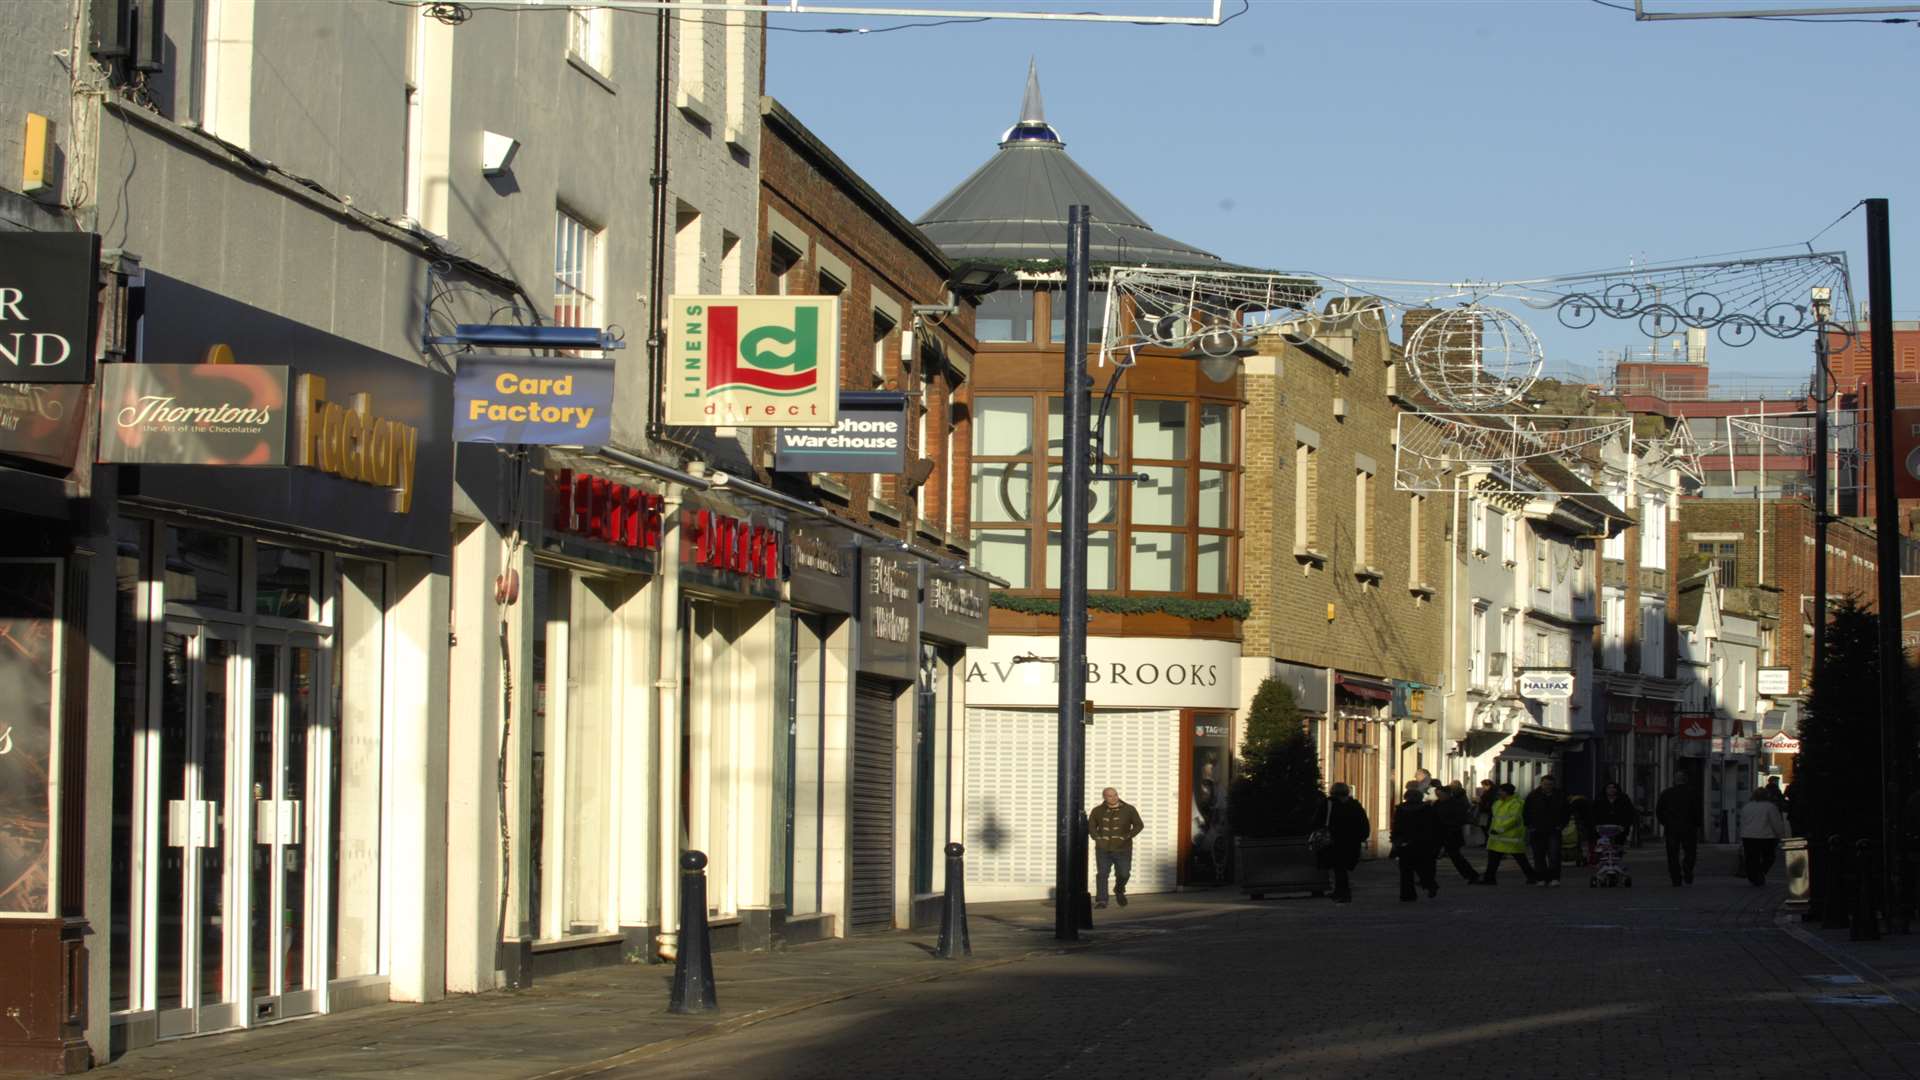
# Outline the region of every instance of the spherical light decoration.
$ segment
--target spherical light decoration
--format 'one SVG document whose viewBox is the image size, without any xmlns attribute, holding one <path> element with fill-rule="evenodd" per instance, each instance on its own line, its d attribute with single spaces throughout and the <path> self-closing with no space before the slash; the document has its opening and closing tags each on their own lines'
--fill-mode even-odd
<svg viewBox="0 0 1920 1080">
<path fill-rule="evenodd" d="M 1437 403 L 1468 412 L 1499 408 L 1519 400 L 1538 377 L 1544 361 L 1543 347 L 1531 329 L 1513 314 L 1497 308 L 1470 305 L 1438 312 L 1417 327 L 1403 345 L 1408 371 Z"/>
</svg>

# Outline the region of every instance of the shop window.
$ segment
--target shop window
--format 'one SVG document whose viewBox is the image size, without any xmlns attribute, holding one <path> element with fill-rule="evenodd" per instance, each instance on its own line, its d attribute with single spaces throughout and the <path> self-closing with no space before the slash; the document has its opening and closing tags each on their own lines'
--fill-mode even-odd
<svg viewBox="0 0 1920 1080">
<path fill-rule="evenodd" d="M 1102 342 L 1107 316 L 1107 291 L 1098 288 L 1089 290 L 1088 303 L 1088 344 L 1093 345 Z M 1065 291 L 1054 291 L 1049 295 L 1050 307 L 1050 339 L 1052 343 L 1065 345 L 1067 339 L 1066 315 L 1067 297 Z"/>
<path fill-rule="evenodd" d="M 1226 464 L 1232 461 L 1231 426 L 1232 413 L 1230 407 L 1224 405 L 1202 404 L 1200 410 L 1199 458 L 1203 463 L 1216 464 Z"/>
<path fill-rule="evenodd" d="M 165 594 L 168 602 L 229 611 L 237 609 L 240 597 L 239 576 L 240 539 L 233 535 L 186 527 L 169 527 L 166 531 L 166 546 L 163 554 Z"/>
<path fill-rule="evenodd" d="M 977 340 L 982 343 L 1025 343 L 1033 341 L 1034 292 L 1022 289 L 999 290 L 980 299 L 976 311 L 975 327 Z"/>
<path fill-rule="evenodd" d="M 1142 478 L 1133 484 L 1131 523 L 1137 525 L 1176 526 L 1185 525 L 1187 474 L 1185 470 L 1164 466 L 1136 466 L 1136 471 Z"/>
<path fill-rule="evenodd" d="M 321 560 L 319 553 L 261 543 L 256 546 L 255 614 L 301 620 L 312 620 L 318 617 L 321 597 L 318 588 Z"/>
<path fill-rule="evenodd" d="M 1024 589 L 1029 587 L 1031 563 L 1031 535 L 1028 531 L 984 528 L 975 526 L 971 531 L 973 565 L 987 573 L 1006 580 L 1011 588 Z"/>
<path fill-rule="evenodd" d="M 1090 531 L 1087 553 L 1087 569 L 1088 589 L 1093 592 L 1112 591 L 1117 587 L 1115 576 L 1114 546 L 1116 534 L 1113 530 Z M 1061 555 L 1064 533 L 1050 530 L 1047 537 L 1045 588 L 1055 591 L 1061 587 Z"/>
<path fill-rule="evenodd" d="M 1135 460 L 1177 460 L 1187 458 L 1187 402 L 1134 399 L 1131 454 Z"/>
<path fill-rule="evenodd" d="M 1140 592 L 1175 592 L 1184 590 L 1185 534 L 1135 531 L 1132 535 L 1129 580 L 1132 590 Z"/>
</svg>

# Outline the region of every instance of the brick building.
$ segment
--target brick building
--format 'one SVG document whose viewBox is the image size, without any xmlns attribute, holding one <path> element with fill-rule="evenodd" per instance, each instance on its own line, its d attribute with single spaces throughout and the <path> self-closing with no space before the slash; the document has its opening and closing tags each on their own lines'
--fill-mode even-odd
<svg viewBox="0 0 1920 1080">
<path fill-rule="evenodd" d="M 1447 515 L 1453 510 L 1446 495 L 1396 490 L 1393 439 L 1405 374 L 1378 307 L 1322 319 L 1311 337 L 1268 334 L 1242 368 L 1246 398 L 1241 583 L 1253 609 L 1244 625 L 1240 689 L 1249 701 L 1266 676 L 1289 683 L 1313 730 L 1327 782 L 1347 782 L 1383 832 L 1399 785 L 1423 765 L 1439 775 L 1446 752 L 1439 721 L 1448 655 L 1446 610 L 1441 593 L 1448 582 Z"/>
</svg>

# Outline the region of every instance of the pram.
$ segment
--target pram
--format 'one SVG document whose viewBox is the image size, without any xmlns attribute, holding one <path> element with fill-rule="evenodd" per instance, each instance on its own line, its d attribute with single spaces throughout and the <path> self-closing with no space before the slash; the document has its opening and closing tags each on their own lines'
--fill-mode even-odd
<svg viewBox="0 0 1920 1080">
<path fill-rule="evenodd" d="M 1622 885 L 1631 888 L 1632 880 L 1624 861 L 1625 830 L 1621 826 L 1609 824 L 1598 826 L 1596 848 L 1597 866 L 1589 881 L 1590 887 Z"/>
</svg>

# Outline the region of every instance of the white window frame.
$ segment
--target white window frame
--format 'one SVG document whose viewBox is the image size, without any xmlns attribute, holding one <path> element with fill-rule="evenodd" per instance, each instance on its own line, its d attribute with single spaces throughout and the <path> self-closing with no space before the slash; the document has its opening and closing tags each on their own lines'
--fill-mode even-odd
<svg viewBox="0 0 1920 1080">
<path fill-rule="evenodd" d="M 1667 526 L 1665 500 L 1656 498 L 1643 498 L 1641 502 L 1642 518 L 1640 529 L 1640 566 L 1644 569 L 1663 570 L 1667 568 Z"/>
<path fill-rule="evenodd" d="M 603 7 L 574 6 L 569 8 L 567 20 L 568 29 L 567 54 L 569 58 L 576 59 L 601 75 L 609 74 L 610 54 L 611 12 Z"/>
<path fill-rule="evenodd" d="M 1470 546 L 1473 553 L 1482 556 L 1488 554 L 1488 527 L 1487 516 L 1490 511 L 1489 506 L 1475 498 L 1469 505 Z"/>
<path fill-rule="evenodd" d="M 1488 623 L 1489 605 L 1483 601 L 1474 601 L 1470 618 L 1470 662 L 1469 687 L 1485 689 L 1488 685 Z"/>
<path fill-rule="evenodd" d="M 1424 506 L 1425 496 L 1414 492 L 1409 499 L 1409 528 L 1408 577 L 1410 586 L 1421 587 L 1425 586 L 1423 558 Z"/>
<path fill-rule="evenodd" d="M 1603 627 L 1602 632 L 1602 655 L 1603 665 L 1607 670 L 1623 671 L 1625 663 L 1625 595 L 1623 591 L 1613 587 L 1603 587 L 1601 597 Z"/>
<path fill-rule="evenodd" d="M 1509 566 L 1517 565 L 1518 559 L 1518 517 L 1514 513 L 1501 511 L 1501 553 L 1503 562 Z"/>
<path fill-rule="evenodd" d="M 1319 554 L 1318 499 L 1314 497 L 1318 492 L 1318 449 L 1308 443 L 1296 441 L 1294 494 L 1295 498 L 1294 535 L 1296 554 Z"/>
<path fill-rule="evenodd" d="M 603 232 L 561 205 L 556 208 L 554 262 L 554 320 L 557 325 L 574 326 L 599 326 L 602 281 Z M 564 305 L 573 321 L 564 321 L 561 315 Z"/>
<path fill-rule="evenodd" d="M 1641 605 L 1641 675 L 1664 676 L 1666 608 L 1664 602 L 1650 601 L 1643 597 Z"/>
<path fill-rule="evenodd" d="M 1533 557 L 1532 563 L 1533 587 L 1536 591 L 1551 592 L 1554 584 L 1551 568 L 1549 539 L 1539 531 L 1530 531 L 1529 540 Z"/>
</svg>

